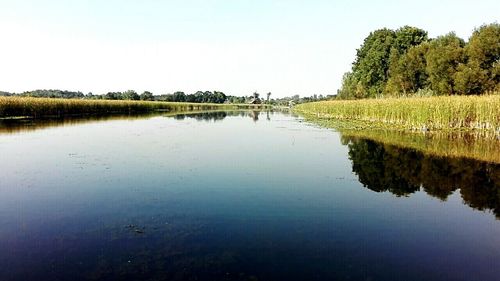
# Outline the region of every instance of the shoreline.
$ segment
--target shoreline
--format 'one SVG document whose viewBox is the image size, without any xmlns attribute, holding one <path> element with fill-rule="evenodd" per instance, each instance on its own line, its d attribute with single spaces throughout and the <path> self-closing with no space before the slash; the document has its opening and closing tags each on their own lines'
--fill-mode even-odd
<svg viewBox="0 0 500 281">
<path fill-rule="evenodd" d="M 311 120 L 329 127 L 347 127 L 351 129 L 381 129 L 403 131 L 433 132 L 438 131 L 455 132 L 466 131 L 470 132 L 474 131 L 489 132 L 500 138 L 500 95 L 493 95 L 473 96 L 419 97 L 353 100 L 336 100 L 299 104 L 293 110 Z"/>
<path fill-rule="evenodd" d="M 58 118 L 72 116 L 103 115 L 111 115 L 123 113 L 173 112 L 207 111 L 214 110 L 253 109 L 261 109 L 268 108 L 270 105 L 262 104 L 257 105 L 251 104 L 235 104 L 195 103 L 166 102 L 156 101 L 113 100 L 93 100 L 71 99 L 47 98 L 19 97 L 0 97 L 0 119 L 29 118 L 35 119 L 40 118 Z"/>
</svg>

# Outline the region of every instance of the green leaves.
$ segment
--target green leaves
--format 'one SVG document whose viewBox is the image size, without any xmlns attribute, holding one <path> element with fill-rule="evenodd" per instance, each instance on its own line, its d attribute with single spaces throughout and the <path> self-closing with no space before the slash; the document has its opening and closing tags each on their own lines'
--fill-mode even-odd
<svg viewBox="0 0 500 281">
<path fill-rule="evenodd" d="M 365 39 L 363 44 L 357 51 L 357 55 L 350 74 L 344 76 L 343 81 L 343 86 L 339 93 L 341 97 L 348 98 L 357 98 L 376 97 L 385 93 L 387 83 L 389 79 L 389 72 L 399 73 L 399 58 L 409 48 L 427 40 L 427 32 L 421 29 L 414 27 L 406 26 L 394 31 L 386 28 L 377 30 L 373 32 Z M 396 86 L 400 82 L 392 81 L 391 88 L 400 89 Z"/>
<path fill-rule="evenodd" d="M 382 29 L 372 32 L 364 41 L 363 45 L 359 48 L 351 71 L 343 76 L 342 87 L 338 92 L 340 98 L 348 99 L 377 97 L 382 95 L 397 96 L 412 94 L 424 90 L 430 90 L 437 95 L 455 95 L 481 94 L 500 90 L 500 24 L 494 23 L 476 29 L 467 44 L 453 32 L 430 40 L 426 31 L 415 27 L 405 26 L 394 31 L 389 29 Z"/>
<path fill-rule="evenodd" d="M 463 48 L 465 44 L 463 40 L 457 37 L 453 32 L 437 38 L 429 43 L 429 48 L 425 56 L 426 60 L 426 71 L 429 77 L 430 88 L 439 95 L 450 95 L 455 94 L 454 83 L 455 85 L 454 77 L 457 71 L 459 64 L 464 62 L 464 52 Z"/>
<path fill-rule="evenodd" d="M 500 76 L 498 71 L 500 59 L 500 24 L 495 23 L 488 25 L 484 25 L 474 31 L 465 49 L 466 61 L 458 67 L 459 69 L 455 77 L 456 91 L 461 94 L 480 94 L 491 91 L 500 90 Z"/>
</svg>

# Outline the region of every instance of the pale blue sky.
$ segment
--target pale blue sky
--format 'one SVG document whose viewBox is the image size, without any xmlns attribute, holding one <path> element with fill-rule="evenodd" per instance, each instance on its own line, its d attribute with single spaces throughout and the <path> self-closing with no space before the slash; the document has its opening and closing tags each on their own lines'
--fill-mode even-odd
<svg viewBox="0 0 500 281">
<path fill-rule="evenodd" d="M 100 93 L 130 89 L 139 91 L 148 90 L 158 94 L 182 90 L 189 92 L 200 90 L 221 90 L 232 95 L 250 95 L 253 91 L 266 92 L 271 91 L 275 97 L 290 95 L 334 94 L 340 85 L 342 74 L 349 69 L 357 49 L 369 32 L 382 27 L 397 28 L 404 25 L 413 25 L 427 30 L 432 38 L 453 31 L 466 40 L 474 28 L 486 23 L 500 21 L 500 1 L 359 1 L 323 1 L 201 0 L 167 1 L 151 0 L 74 1 L 50 0 L 40 1 L 0 0 L 0 90 L 16 92 L 39 88 L 55 88 Z"/>
</svg>

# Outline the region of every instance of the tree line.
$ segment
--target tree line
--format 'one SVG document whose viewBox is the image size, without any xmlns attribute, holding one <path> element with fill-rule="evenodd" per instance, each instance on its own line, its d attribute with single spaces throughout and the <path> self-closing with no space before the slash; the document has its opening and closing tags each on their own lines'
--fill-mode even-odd
<svg viewBox="0 0 500 281">
<path fill-rule="evenodd" d="M 181 91 L 177 91 L 173 93 L 156 95 L 149 91 L 145 91 L 140 94 L 133 90 L 129 90 L 121 92 L 110 92 L 100 95 L 95 95 L 90 92 L 84 95 L 81 91 L 53 90 L 47 90 L 36 90 L 19 93 L 12 93 L 0 91 L 0 96 L 13 96 L 28 97 L 51 98 L 81 99 L 104 100 L 132 100 L 155 101 L 178 102 L 201 103 L 220 103 L 243 104 L 247 103 L 266 104 L 285 106 L 307 102 L 331 99 L 335 96 L 331 95 L 326 96 L 322 95 L 313 95 L 309 97 L 301 97 L 297 95 L 279 98 L 271 98 L 270 92 L 261 97 L 259 93 L 255 92 L 251 95 L 247 96 L 237 96 L 227 95 L 220 91 L 198 91 L 191 94 L 187 94 Z"/>
<path fill-rule="evenodd" d="M 369 98 L 387 96 L 400 96 L 413 94 L 432 95 L 475 95 L 500 91 L 500 24 L 494 23 L 481 26 L 475 30 L 467 43 L 453 32 L 432 39 L 428 38 L 428 32 L 416 27 L 406 26 L 393 30 L 385 28 L 371 32 L 357 51 L 351 70 L 344 74 L 341 88 L 338 92 L 338 98 L 349 99 Z"/>
<path fill-rule="evenodd" d="M 107 100 L 132 100 L 155 101 L 181 102 L 200 103 L 223 103 L 227 102 L 242 103 L 246 101 L 245 97 L 238 97 L 228 96 L 219 91 L 198 91 L 192 94 L 186 94 L 181 91 L 177 91 L 171 94 L 154 95 L 151 91 L 145 91 L 140 94 L 133 90 L 129 90 L 121 92 L 110 92 L 100 95 L 95 95 L 92 93 L 84 94 L 79 91 L 75 91 L 59 90 L 55 89 L 47 90 L 36 90 L 19 93 L 18 94 L 0 91 L 0 96 L 38 97 L 43 98 L 55 98 L 78 99 L 92 99 L 96 100 L 100 99 Z"/>
</svg>

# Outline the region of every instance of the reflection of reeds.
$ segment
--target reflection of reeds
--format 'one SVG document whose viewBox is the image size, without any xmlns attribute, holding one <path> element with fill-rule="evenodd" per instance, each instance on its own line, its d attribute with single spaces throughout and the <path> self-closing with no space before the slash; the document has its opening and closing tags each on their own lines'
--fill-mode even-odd
<svg viewBox="0 0 500 281">
<path fill-rule="evenodd" d="M 500 163 L 500 140 L 496 139 L 493 135 L 489 135 L 482 132 L 457 132 L 407 133 L 398 131 L 380 130 L 358 130 L 340 129 L 343 139 L 355 137 L 373 140 L 385 144 L 394 145 L 400 147 L 414 149 L 430 155 L 441 157 L 466 158 L 474 159 L 494 163 Z"/>
<path fill-rule="evenodd" d="M 0 134 L 6 134 L 24 132 L 32 131 L 46 128 L 64 126 L 71 126 L 88 123 L 115 120 L 131 120 L 165 115 L 160 113 L 144 113 L 140 114 L 133 114 L 93 115 L 79 116 L 59 118 L 46 118 L 34 119 L 30 118 L 20 119 L 0 119 Z"/>
<path fill-rule="evenodd" d="M 349 149 L 349 158 L 352 162 L 352 168 L 361 183 L 371 190 L 378 192 L 388 191 L 398 196 L 409 196 L 414 193 L 422 190 L 432 196 L 444 201 L 458 189 L 464 203 L 475 209 L 486 211 L 491 210 L 499 220 L 500 218 L 500 199 L 499 195 L 500 187 L 500 164 L 481 161 L 459 157 L 439 157 L 413 149 L 403 148 L 398 146 L 358 137 L 348 137 L 344 135 L 342 139 L 343 143 L 347 144 Z"/>
<path fill-rule="evenodd" d="M 34 98 L 18 97 L 0 97 L 0 117 L 30 117 L 34 118 L 51 116 L 56 117 L 60 117 L 70 115 L 95 114 L 130 113 L 161 111 L 180 111 L 207 110 L 245 108 L 252 108 L 252 105 L 218 104 L 185 103 L 167 102 L 137 101 L 113 100 L 89 100 L 67 99 Z"/>
<path fill-rule="evenodd" d="M 442 130 L 475 129 L 488 130 L 500 134 L 500 95 L 470 96 L 421 97 L 417 98 L 400 98 L 326 101 L 301 104 L 296 106 L 295 110 L 313 119 L 332 120 L 352 120 L 366 122 L 365 126 L 374 127 L 401 128 L 415 130 Z"/>
<path fill-rule="evenodd" d="M 153 112 L 126 114 L 100 114 L 73 116 L 65 116 L 58 118 L 0 118 L 0 134 L 6 134 L 32 131 L 46 128 L 64 126 L 73 126 L 88 123 L 116 120 L 130 120 L 141 119 L 160 116 L 163 117 L 172 117 L 178 120 L 181 120 L 187 118 L 193 118 L 197 120 L 214 121 L 221 120 L 229 116 L 252 117 L 254 113 L 255 109 L 250 110 L 238 109 L 231 110 L 209 110 L 197 111 L 199 110 L 185 111 Z M 267 113 L 275 113 L 272 111 L 263 111 Z"/>
</svg>

